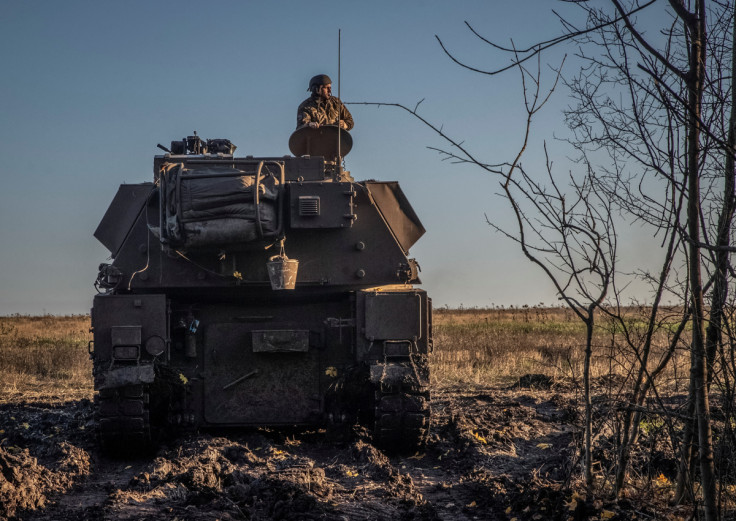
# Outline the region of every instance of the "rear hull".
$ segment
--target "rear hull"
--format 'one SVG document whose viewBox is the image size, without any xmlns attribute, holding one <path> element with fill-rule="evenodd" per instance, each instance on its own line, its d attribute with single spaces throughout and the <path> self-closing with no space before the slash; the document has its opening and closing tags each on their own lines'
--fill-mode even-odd
<svg viewBox="0 0 736 521">
<path fill-rule="evenodd" d="M 111 448 L 127 445 L 126 426 L 135 418 L 135 441 L 148 439 L 157 428 L 265 426 L 364 422 L 379 429 L 395 443 L 397 438 L 407 438 L 411 446 L 420 445 L 426 435 L 429 417 L 427 356 L 431 348 L 431 302 L 424 291 L 408 287 L 332 293 L 290 292 L 273 301 L 274 294 L 211 301 L 202 294 L 195 298 L 172 295 L 101 295 L 95 298 L 92 316 L 95 339 L 94 359 L 95 385 L 102 404 L 103 444 Z"/>
</svg>

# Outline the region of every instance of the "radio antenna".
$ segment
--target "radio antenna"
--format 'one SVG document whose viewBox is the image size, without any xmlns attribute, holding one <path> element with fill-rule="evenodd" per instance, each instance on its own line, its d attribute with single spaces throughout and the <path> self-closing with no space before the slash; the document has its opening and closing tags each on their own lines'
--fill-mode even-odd
<svg viewBox="0 0 736 521">
<path fill-rule="evenodd" d="M 338 107 L 338 139 L 337 146 L 338 170 L 338 174 L 341 178 L 342 176 L 341 137 L 341 104 Z M 339 27 L 338 32 L 338 82 L 337 86 L 338 94 L 338 98 L 340 101 L 342 105 L 340 92 L 341 78 L 341 30 Z"/>
</svg>

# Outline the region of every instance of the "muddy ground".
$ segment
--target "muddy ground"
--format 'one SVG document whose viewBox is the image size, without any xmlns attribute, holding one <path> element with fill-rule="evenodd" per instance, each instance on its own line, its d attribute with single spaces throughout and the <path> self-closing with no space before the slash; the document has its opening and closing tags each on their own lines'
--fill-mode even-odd
<svg viewBox="0 0 736 521">
<path fill-rule="evenodd" d="M 687 512 L 658 511 L 655 505 L 590 498 L 586 502 L 579 494 L 579 396 L 570 385 L 540 381 L 536 388 L 524 385 L 468 388 L 446 387 L 434 390 L 432 398 L 432 433 L 425 452 L 404 456 L 387 454 L 372 446 L 368 432 L 357 426 L 342 439 L 322 430 L 274 429 L 222 432 L 196 432 L 165 443 L 155 455 L 135 460 L 112 459 L 101 456 L 94 437 L 93 406 L 90 400 L 35 400 L 19 395 L 0 402 L 0 519 L 45 520 L 195 520 L 274 519 L 297 520 L 408 520 L 675 519 L 688 519 Z"/>
</svg>

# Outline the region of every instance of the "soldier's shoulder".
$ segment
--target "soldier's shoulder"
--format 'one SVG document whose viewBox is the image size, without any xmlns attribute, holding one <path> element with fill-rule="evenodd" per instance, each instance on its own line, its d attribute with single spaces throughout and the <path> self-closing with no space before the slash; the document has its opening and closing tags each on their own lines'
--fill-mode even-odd
<svg viewBox="0 0 736 521">
<path fill-rule="evenodd" d="M 304 107 L 305 107 L 309 106 L 313 104 L 313 101 L 311 97 L 305 99 L 299 106 L 300 109 Z"/>
</svg>

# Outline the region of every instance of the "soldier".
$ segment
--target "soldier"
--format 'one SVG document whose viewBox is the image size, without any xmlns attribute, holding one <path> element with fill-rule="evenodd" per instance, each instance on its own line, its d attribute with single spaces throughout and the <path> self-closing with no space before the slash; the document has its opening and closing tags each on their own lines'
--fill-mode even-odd
<svg viewBox="0 0 736 521">
<path fill-rule="evenodd" d="M 301 103 L 298 108 L 297 119 L 297 129 L 306 126 L 317 128 L 322 125 L 335 125 L 339 122 L 341 128 L 351 130 L 354 125 L 353 119 L 349 111 L 339 99 L 331 96 L 331 79 L 325 73 L 311 78 L 309 86 L 312 95 Z"/>
</svg>

